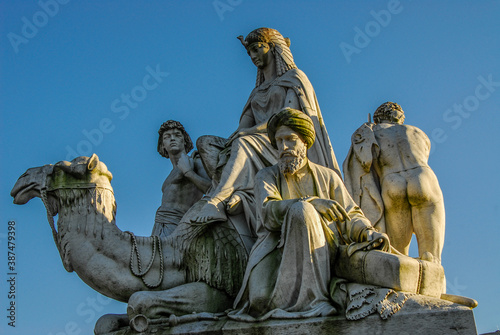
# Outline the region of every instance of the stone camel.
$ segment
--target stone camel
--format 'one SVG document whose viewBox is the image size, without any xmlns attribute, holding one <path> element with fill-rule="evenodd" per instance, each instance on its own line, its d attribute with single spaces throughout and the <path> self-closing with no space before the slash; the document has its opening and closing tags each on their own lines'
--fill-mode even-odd
<svg viewBox="0 0 500 335">
<path fill-rule="evenodd" d="M 110 182 L 113 176 L 95 154 L 91 157 L 79 157 L 70 162 L 62 161 L 52 165 L 30 168 L 19 178 L 11 192 L 15 204 L 24 204 L 35 197 L 41 198 L 47 210 L 47 216 L 52 227 L 53 236 L 64 266 L 68 272 L 76 272 L 83 281 L 98 292 L 116 300 L 129 303 L 127 311 L 129 319 L 139 315 L 151 318 L 174 314 L 178 316 L 200 312 L 218 313 L 231 307 L 232 297 L 241 282 L 237 277 L 228 279 L 236 288 L 226 290 L 217 288 L 185 275 L 189 270 L 179 266 L 179 260 L 175 261 L 175 243 L 156 236 L 146 237 L 135 236 L 131 233 L 122 231 L 115 225 L 116 204 Z M 231 278 L 231 267 L 214 267 L 214 276 Z M 242 267 L 246 266 L 246 258 L 241 256 Z M 58 215 L 56 228 L 52 217 Z M 205 244 L 214 246 L 215 242 Z M 228 246 L 234 248 L 234 242 Z M 243 246 L 237 251 L 245 250 Z M 228 250 L 234 254 L 234 250 Z"/>
</svg>

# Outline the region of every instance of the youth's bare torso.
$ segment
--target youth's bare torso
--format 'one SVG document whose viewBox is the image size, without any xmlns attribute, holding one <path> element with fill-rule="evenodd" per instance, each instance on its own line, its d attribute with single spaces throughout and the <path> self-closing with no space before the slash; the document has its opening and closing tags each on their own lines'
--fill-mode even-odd
<svg viewBox="0 0 500 335">
<path fill-rule="evenodd" d="M 185 177 L 179 168 L 174 168 L 165 180 L 162 187 L 163 196 L 161 205 L 159 209 L 163 209 L 167 210 L 171 209 L 175 209 L 181 212 L 185 212 L 205 194 L 197 188 L 195 184 Z M 195 167 L 194 171 L 198 174 L 199 163 L 195 162 Z"/>
</svg>

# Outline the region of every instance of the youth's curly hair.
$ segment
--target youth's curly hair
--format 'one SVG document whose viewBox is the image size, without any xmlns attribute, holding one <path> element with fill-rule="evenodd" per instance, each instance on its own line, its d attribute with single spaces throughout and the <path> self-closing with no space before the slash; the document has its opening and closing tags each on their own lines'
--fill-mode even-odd
<svg viewBox="0 0 500 335">
<path fill-rule="evenodd" d="M 191 138 L 185 130 L 183 126 L 180 122 L 172 120 L 168 120 L 162 124 L 158 132 L 159 133 L 158 144 L 157 149 L 160 155 L 166 158 L 169 158 L 168 152 L 163 146 L 163 133 L 168 130 L 177 129 L 181 131 L 184 137 L 185 150 L 186 154 L 194 148 Z"/>
</svg>

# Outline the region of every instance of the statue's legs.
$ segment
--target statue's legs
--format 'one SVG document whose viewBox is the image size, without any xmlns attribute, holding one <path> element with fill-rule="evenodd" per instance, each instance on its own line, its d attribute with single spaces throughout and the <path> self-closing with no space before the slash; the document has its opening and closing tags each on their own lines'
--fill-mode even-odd
<svg viewBox="0 0 500 335">
<path fill-rule="evenodd" d="M 412 175 L 408 180 L 408 198 L 412 208 L 413 229 L 417 238 L 419 253 L 419 257 L 431 261 L 441 263 L 441 255 L 444 243 L 445 231 L 445 213 L 443 196 L 436 176 L 430 168 L 419 168 L 417 174 Z M 429 254 L 428 253 L 432 254 L 432 258 Z"/>
<path fill-rule="evenodd" d="M 248 285 L 248 292 L 250 307 L 249 314 L 255 317 L 261 316 L 270 311 L 278 309 L 291 313 L 313 316 L 324 316 L 336 314 L 336 310 L 331 304 L 328 287 L 331 277 L 330 266 L 336 252 L 332 239 L 325 234 L 326 224 L 320 217 L 314 206 L 307 202 L 299 201 L 291 206 L 284 220 L 281 235 L 281 240 L 276 249 L 267 255 L 253 268 Z"/>
<path fill-rule="evenodd" d="M 248 314 L 255 317 L 259 315 L 264 311 L 269 310 L 269 300 L 273 291 L 275 286 L 281 259 L 281 250 L 277 249 L 267 255 L 255 266 L 250 275 L 248 283 L 249 301 L 249 309 Z"/>
<path fill-rule="evenodd" d="M 225 211 L 225 207 L 228 200 L 236 190 L 244 191 L 252 193 L 254 184 L 254 178 L 258 171 L 266 167 L 277 163 L 278 156 L 277 152 L 271 145 L 267 137 L 262 134 L 256 134 L 239 137 L 232 142 L 229 157 L 224 158 L 228 160 L 223 167 L 217 187 L 209 193 L 210 198 L 205 206 L 201 209 L 199 214 L 194 221 L 199 223 L 227 219 Z M 217 170 L 221 168 L 222 157 L 219 157 L 218 167 Z M 237 204 L 231 203 L 232 207 Z"/>
<path fill-rule="evenodd" d="M 141 332 L 147 329 L 148 323 L 159 323 L 168 324 L 171 319 L 167 318 L 174 316 L 172 320 L 176 319 L 185 322 L 196 321 L 199 316 L 203 315 L 208 316 L 205 312 L 212 313 L 220 313 L 232 307 L 232 300 L 227 294 L 220 290 L 213 288 L 202 282 L 195 282 L 182 285 L 163 291 L 141 291 L 133 293 L 128 302 L 127 314 L 108 314 L 101 317 L 97 322 L 94 331 L 96 335 L 103 334 L 108 334 L 130 325 L 133 329 Z M 201 313 L 196 315 L 193 313 Z"/>
<path fill-rule="evenodd" d="M 386 228 L 386 232 L 390 239 L 391 246 L 403 254 L 408 255 L 409 253 L 409 248 L 413 232 L 412 219 L 412 213 L 407 194 L 407 179 L 400 173 L 393 173 L 386 176 L 385 177 L 382 182 L 382 198 L 384 202 L 385 210 Z"/>
<path fill-rule="evenodd" d="M 212 313 L 216 313 L 224 311 L 232 306 L 232 300 L 227 294 L 220 290 L 213 288 L 202 282 L 195 282 L 182 285 L 163 291 L 140 291 L 132 294 L 128 302 L 127 313 L 130 320 L 140 314 L 150 319 L 154 319 L 173 315 L 180 316 L 193 313 L 207 312 Z"/>
<path fill-rule="evenodd" d="M 444 243 L 445 229 L 445 214 L 443 196 L 436 177 L 430 168 L 420 167 L 411 170 L 389 174 L 382 181 L 382 195 L 385 207 L 386 229 L 392 246 L 407 256 L 413 232 L 416 234 L 420 258 L 441 263 L 441 255 Z"/>
<path fill-rule="evenodd" d="M 222 171 L 221 179 L 216 189 L 213 194 L 213 198 L 223 201 L 229 198 L 236 189 L 246 189 L 253 190 L 254 178 L 258 171 L 277 162 L 277 154 L 276 150 L 270 148 L 270 143 L 268 147 L 266 141 L 257 140 L 252 136 L 244 136 L 234 140 L 231 146 L 231 150 L 229 158 Z"/>
</svg>

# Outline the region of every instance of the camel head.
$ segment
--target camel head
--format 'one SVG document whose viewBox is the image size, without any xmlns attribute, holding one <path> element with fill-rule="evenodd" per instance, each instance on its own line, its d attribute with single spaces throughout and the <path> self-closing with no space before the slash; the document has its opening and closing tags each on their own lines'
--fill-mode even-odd
<svg viewBox="0 0 500 335">
<path fill-rule="evenodd" d="M 35 197 L 41 198 L 47 210 L 47 218 L 52 229 L 53 237 L 65 268 L 69 273 L 74 270 L 71 258 L 71 247 L 67 237 L 74 226 L 73 231 L 102 238 L 104 231 L 104 225 L 114 222 L 116 211 L 116 204 L 110 183 L 112 176 L 105 164 L 99 161 L 98 156 L 93 153 L 92 157 L 77 157 L 70 162 L 62 160 L 54 165 L 48 165 L 28 169 L 18 180 L 11 191 L 11 195 L 14 199 L 14 204 L 24 204 Z M 58 214 L 57 231 L 53 219 Z"/>
<path fill-rule="evenodd" d="M 110 182 L 112 178 L 112 174 L 108 170 L 105 164 L 99 161 L 98 155 L 93 154 L 91 158 L 82 156 L 74 159 L 70 162 L 66 161 L 61 161 L 52 166 L 51 164 L 38 167 L 30 168 L 20 177 L 12 189 L 10 194 L 14 199 L 13 203 L 21 205 L 26 203 L 34 197 L 42 198 L 42 191 L 46 190 L 52 215 L 58 214 L 58 202 L 53 191 L 61 189 L 80 189 L 92 187 L 103 187 L 111 190 Z"/>
</svg>

